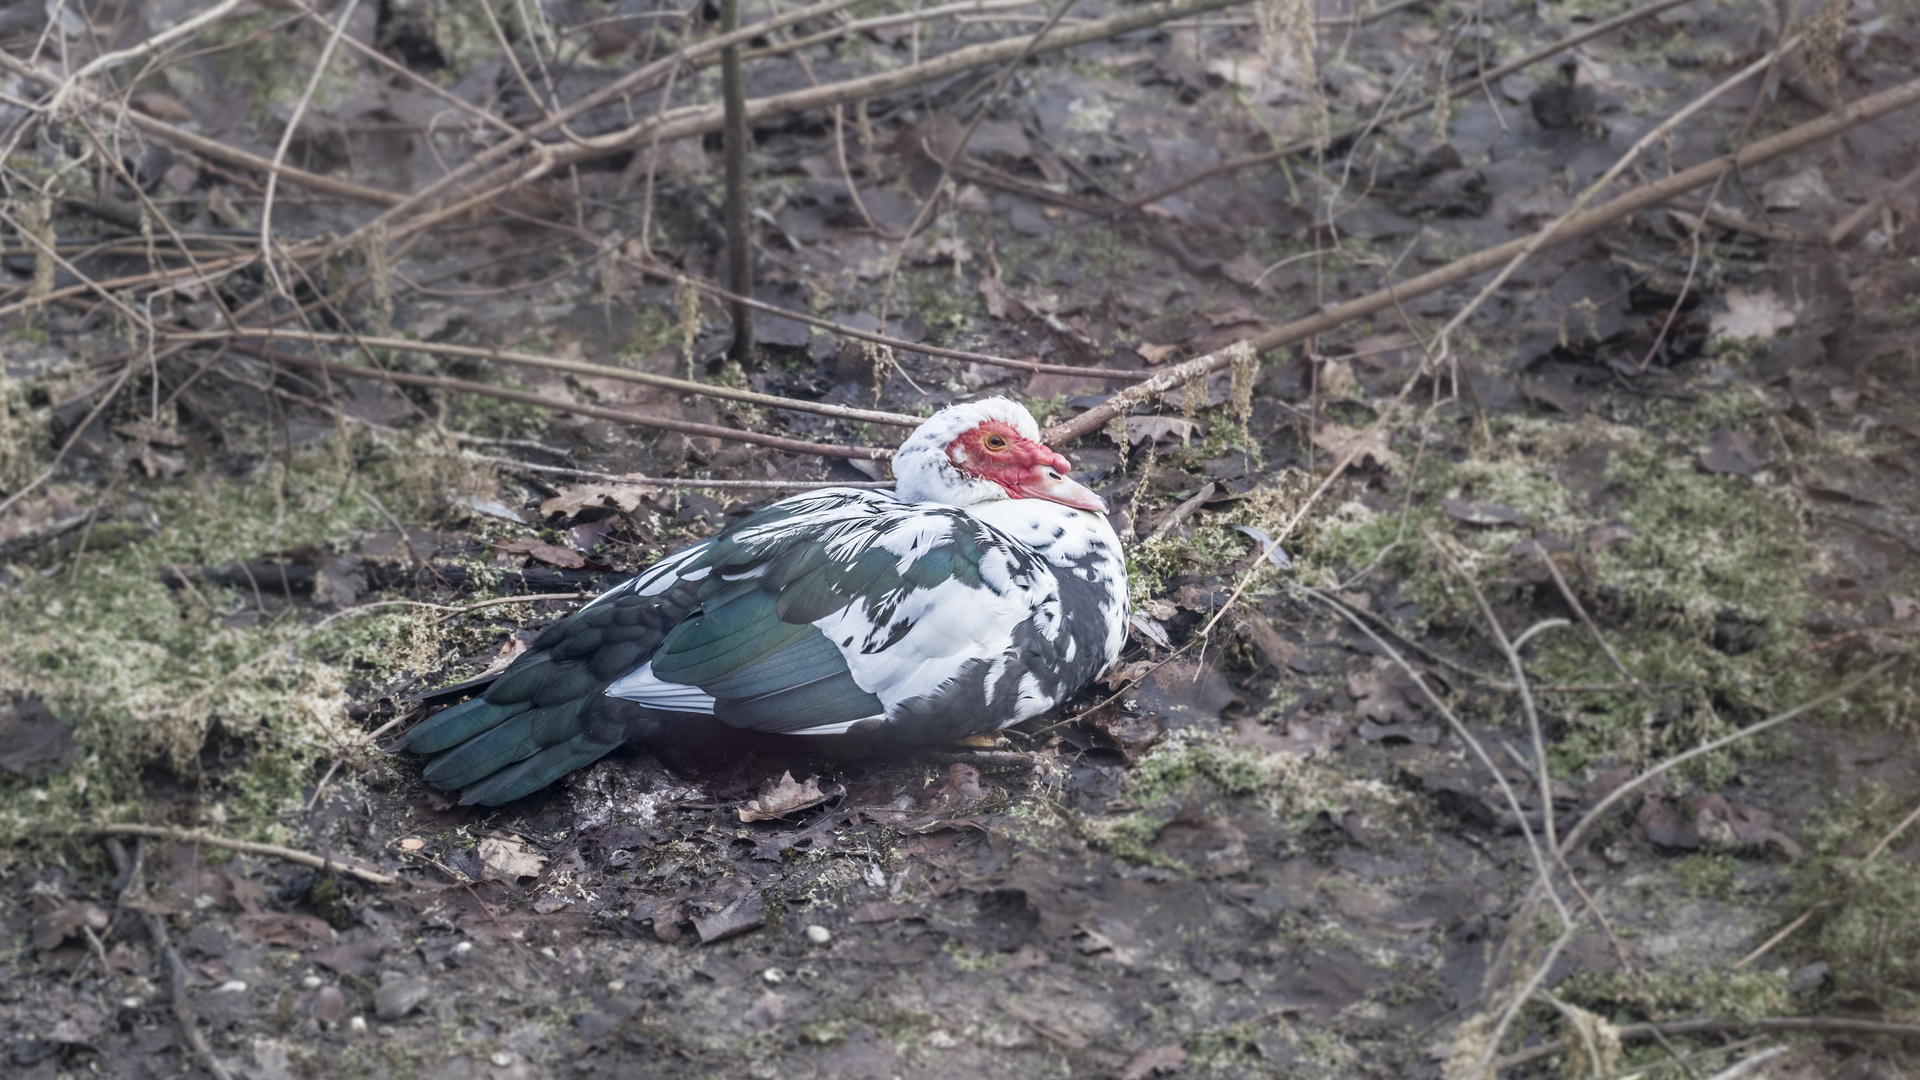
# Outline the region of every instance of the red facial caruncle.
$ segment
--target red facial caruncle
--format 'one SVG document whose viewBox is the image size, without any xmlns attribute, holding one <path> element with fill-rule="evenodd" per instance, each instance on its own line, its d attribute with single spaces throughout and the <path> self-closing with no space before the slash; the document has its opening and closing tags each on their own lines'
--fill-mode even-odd
<svg viewBox="0 0 1920 1080">
<path fill-rule="evenodd" d="M 1106 512 L 1106 503 L 1085 486 L 1067 477 L 1072 468 L 1066 458 L 1045 446 L 1020 435 L 1011 425 L 997 420 L 987 420 L 953 440 L 946 449 L 950 461 L 964 472 L 1000 485 L 1013 499 L 1036 498 L 1099 513 Z"/>
</svg>

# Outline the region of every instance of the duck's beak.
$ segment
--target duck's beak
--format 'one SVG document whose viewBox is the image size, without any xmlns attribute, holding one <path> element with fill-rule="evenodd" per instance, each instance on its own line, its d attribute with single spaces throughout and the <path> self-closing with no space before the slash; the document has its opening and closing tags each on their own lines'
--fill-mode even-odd
<svg viewBox="0 0 1920 1080">
<path fill-rule="evenodd" d="M 1104 514 L 1108 509 L 1106 502 L 1088 488 L 1065 475 L 1063 470 L 1047 464 L 1034 465 L 1028 476 L 1009 486 L 1018 497 L 1042 499 L 1078 509 Z"/>
</svg>

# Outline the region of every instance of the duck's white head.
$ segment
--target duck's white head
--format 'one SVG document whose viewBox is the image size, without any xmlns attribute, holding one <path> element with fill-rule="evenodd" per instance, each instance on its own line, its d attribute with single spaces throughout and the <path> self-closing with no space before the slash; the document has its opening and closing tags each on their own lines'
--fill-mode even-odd
<svg viewBox="0 0 1920 1080">
<path fill-rule="evenodd" d="M 1009 499 L 1040 499 L 1095 513 L 1105 513 L 1106 502 L 1068 475 L 1072 468 L 1066 459 L 1040 442 L 1038 425 L 1026 409 L 1011 400 L 997 397 L 947 407 L 928 419 L 901 445 L 892 460 L 897 496 L 904 501 L 937 503 L 962 507 Z"/>
</svg>

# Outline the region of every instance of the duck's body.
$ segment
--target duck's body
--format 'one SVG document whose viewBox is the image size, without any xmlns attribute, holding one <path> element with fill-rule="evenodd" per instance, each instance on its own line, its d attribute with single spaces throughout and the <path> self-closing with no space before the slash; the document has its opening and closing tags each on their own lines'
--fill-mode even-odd
<svg viewBox="0 0 1920 1080">
<path fill-rule="evenodd" d="M 948 741 L 1004 728 L 1049 709 L 1111 666 L 1125 641 L 1127 586 L 1122 552 L 1097 496 L 1065 477 L 1066 462 L 1037 443 L 1037 426 L 1020 406 L 994 399 L 948 409 L 917 429 L 895 458 L 898 493 L 830 488 L 775 502 L 708 540 L 669 557 L 544 632 L 480 697 L 444 711 L 410 730 L 401 747 L 435 755 L 423 775 L 438 787 L 463 790 L 462 802 L 496 805 L 528 794 L 634 740 L 663 745 L 696 725 L 898 744 Z"/>
</svg>

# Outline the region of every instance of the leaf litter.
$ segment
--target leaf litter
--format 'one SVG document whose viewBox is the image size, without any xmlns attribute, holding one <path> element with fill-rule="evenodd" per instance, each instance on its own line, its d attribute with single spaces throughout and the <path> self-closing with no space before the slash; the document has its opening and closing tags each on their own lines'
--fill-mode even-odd
<svg viewBox="0 0 1920 1080">
<path fill-rule="evenodd" d="M 1669 218 L 1612 227 L 1602 248 L 1545 248 L 1499 297 L 1458 371 L 1424 370 L 1418 340 L 1471 294 L 1452 289 L 1264 359 L 1241 417 L 1222 378 L 1134 410 L 1068 455 L 1136 523 L 1137 643 L 1098 691 L 987 746 L 871 760 L 670 761 L 626 751 L 502 812 L 460 809 L 364 738 L 415 710 L 422 694 L 508 659 L 570 602 L 515 597 L 601 589 L 773 496 L 575 481 L 579 473 L 753 482 L 868 479 L 851 466 L 456 394 L 314 379 L 245 355 L 160 357 L 93 418 L 119 339 L 54 301 L 15 310 L 5 328 L 7 493 L 76 438 L 56 480 L 0 512 L 10 734 L 1 744 L 13 907 L 6 1052 L 23 1074 L 184 1067 L 158 958 L 125 908 L 171 919 L 212 1053 L 247 1075 L 663 1070 L 663 1075 L 1016 1076 L 1057 1060 L 1086 1075 L 1416 1075 L 1483 988 L 1485 942 L 1510 932 L 1528 829 L 1592 806 L 1650 761 L 1802 699 L 1911 639 L 1915 596 L 1910 229 L 1813 255 L 1709 222 L 1697 275 Z M 1310 129 L 1315 109 L 1371 111 L 1442 35 L 1409 12 L 1352 26 L 1346 53 L 1310 79 L 1248 24 L 1174 26 L 1032 62 L 982 126 L 888 297 L 886 231 L 904 228 L 935 183 L 898 97 L 850 106 L 841 121 L 757 124 L 764 285 L 795 305 L 916 342 L 1144 374 L 1370 287 L 1380 273 L 1508 240 L 1553 214 L 1631 137 L 1762 41 L 1752 8 L 1680 8 L 1583 46 L 1574 75 L 1541 65 L 1364 145 L 1365 186 L 1298 167 L 1220 174 L 1114 225 L 1088 212 Z M 1522 1013 L 1506 1049 L 1558 1036 L 1563 1018 L 1909 1012 L 1920 986 L 1875 929 L 1912 905 L 1911 860 L 1862 861 L 1879 837 L 1910 856 L 1912 673 L 1904 669 L 1842 710 L 1754 748 L 1713 755 L 1630 797 L 1568 861 L 1609 894 L 1626 955 L 1584 930 L 1547 983 L 1569 1011 Z M 1099 401 L 1106 381 L 953 364 L 905 349 L 891 367 L 789 320 L 771 321 L 760 360 L 728 369 L 721 311 L 621 262 L 618 243 L 673 253 L 679 273 L 711 272 L 710 152 L 685 137 L 618 171 L 531 182 L 522 215 L 573 205 L 602 249 L 502 217 L 427 233 L 395 266 L 347 255 L 332 273 L 366 273 L 341 318 L 437 341 L 543 348 L 779 394 L 911 412 L 990 385 L 1063 419 Z M 426 122 L 451 102 L 397 75 L 375 106 L 338 78 L 338 59 L 309 104 L 329 134 L 300 129 L 299 166 L 415 191 L 479 148 Z M 397 4 L 355 35 L 487 115 L 522 124 L 539 111 L 482 22 Z M 1772 162 L 1728 218 L 1820 232 L 1909 167 L 1910 117 L 1836 141 L 1841 169 Z M 554 404 L 582 396 L 657 415 L 849 444 L 882 436 L 820 415 L 660 395 L 510 365 L 394 353 L 392 372 L 497 379 Z M 237 21 L 208 41 L 259 63 L 146 76 L 141 115 L 202 126 L 224 100 L 293 98 L 325 34 Z M 324 868 L 153 841 L 145 896 L 118 897 L 92 843 L 35 831 L 110 818 L 172 821 L 376 863 L 408 883 L 374 890 Z M 586 4 L 510 41 L 571 100 L 693 33 Z M 261 199 L 245 164 L 175 148 L 142 166 L 190 230 L 258 227 Z M 1506 664 L 1443 550 L 1474 576 L 1510 636 L 1550 621 L 1524 645 L 1555 780 L 1542 800 Z M 1916 43 L 1910 26 L 1849 22 L 1843 77 L 1861 92 Z M 839 80 L 949 43 L 896 28 L 853 49 L 819 50 L 814 75 Z M 288 172 L 274 227 L 346 235 L 367 215 L 303 193 Z M 208 281 L 181 290 L 184 324 L 208 327 L 256 293 Z M 1793 1052 L 1809 1075 L 1880 1066 L 1857 1042 L 1813 1038 Z M 1812 981 L 1733 965 L 1804 910 L 1812 917 L 1761 966 L 1823 967 Z M 1680 131 L 1664 150 L 1685 166 L 1734 134 L 1731 114 Z M 575 133 L 608 132 L 664 101 L 661 86 L 579 117 Z M 1544 553 L 1641 685 L 1625 686 L 1539 560 Z M 1292 590 L 1331 587 L 1416 668 Z M 1416 677 L 1489 749 L 1518 804 L 1467 753 Z M 749 64 L 752 94 L 806 79 L 790 57 Z M 1375 423 L 1407 378 L 1435 410 Z M 1332 458 L 1356 467 L 1285 533 Z M 527 470 L 476 464 L 451 449 L 458 441 L 514 458 Z M 398 604 L 495 602 L 457 616 Z M 44 299 L 26 255 L 11 288 Z M 976 42 L 1004 29 L 972 21 L 947 27 Z M 1558 33 L 1515 9 L 1514 34 Z M 1913 215 L 1897 191 L 1881 224 Z"/>
</svg>

